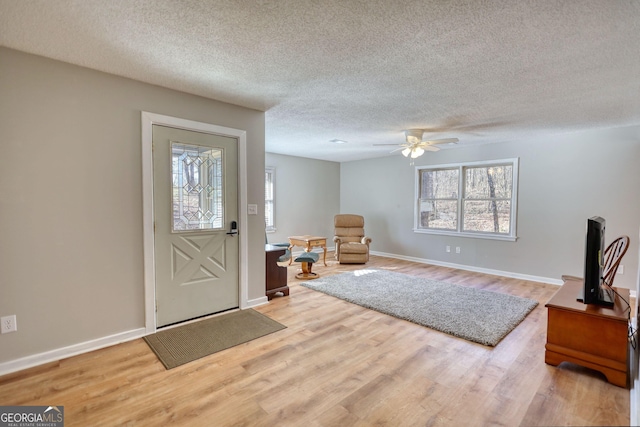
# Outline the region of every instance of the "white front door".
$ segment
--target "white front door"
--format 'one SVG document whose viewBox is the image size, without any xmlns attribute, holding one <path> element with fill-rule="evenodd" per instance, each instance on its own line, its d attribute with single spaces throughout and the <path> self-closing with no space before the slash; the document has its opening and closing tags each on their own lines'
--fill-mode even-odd
<svg viewBox="0 0 640 427">
<path fill-rule="evenodd" d="M 156 303 L 156 322 L 159 327 L 234 308 L 239 307 L 239 249 L 238 236 L 231 231 L 238 222 L 238 185 L 237 176 L 238 142 L 235 137 L 197 132 L 157 125 L 153 125 L 153 170 L 154 236 Z"/>
</svg>

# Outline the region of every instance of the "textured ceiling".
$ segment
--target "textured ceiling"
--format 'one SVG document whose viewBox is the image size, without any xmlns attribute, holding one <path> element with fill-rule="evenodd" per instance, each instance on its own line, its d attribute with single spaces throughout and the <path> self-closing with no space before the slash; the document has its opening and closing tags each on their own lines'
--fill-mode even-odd
<svg viewBox="0 0 640 427">
<path fill-rule="evenodd" d="M 402 143 L 404 128 L 431 128 L 433 138 L 458 137 L 461 145 L 541 138 L 550 133 L 640 124 L 640 0 L 487 1 L 385 0 L 108 0 L 0 0 L 0 45 L 174 89 L 266 111 L 266 151 L 336 161 L 344 161 L 388 155 L 389 147 L 373 147 L 374 143 Z M 347 144 L 335 145 L 331 139 L 347 140 Z"/>
</svg>

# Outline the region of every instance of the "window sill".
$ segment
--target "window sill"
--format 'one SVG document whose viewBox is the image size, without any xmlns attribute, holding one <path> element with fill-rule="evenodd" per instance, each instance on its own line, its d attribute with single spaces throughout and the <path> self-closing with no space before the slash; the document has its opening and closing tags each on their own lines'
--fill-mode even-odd
<svg viewBox="0 0 640 427">
<path fill-rule="evenodd" d="M 442 230 L 434 230 L 418 229 L 414 228 L 413 231 L 420 234 L 430 234 L 451 236 L 460 237 L 475 238 L 492 240 L 511 241 L 516 241 L 518 236 L 502 235 L 496 235 L 481 233 L 466 232 L 462 232 Z"/>
</svg>

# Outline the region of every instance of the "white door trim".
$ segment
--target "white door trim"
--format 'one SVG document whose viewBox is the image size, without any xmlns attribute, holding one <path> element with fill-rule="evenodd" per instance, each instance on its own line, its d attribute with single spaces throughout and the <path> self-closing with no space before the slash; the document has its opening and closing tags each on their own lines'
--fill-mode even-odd
<svg viewBox="0 0 640 427">
<path fill-rule="evenodd" d="M 248 296 L 248 250 L 247 207 L 246 131 L 142 111 L 141 117 L 142 131 L 143 214 L 144 285 L 145 295 L 145 327 L 147 335 L 157 331 L 155 311 L 155 281 L 153 215 L 153 172 L 152 125 L 160 125 L 182 129 L 230 136 L 238 138 L 238 192 L 239 254 L 239 298 L 240 310 L 249 307 Z"/>
</svg>

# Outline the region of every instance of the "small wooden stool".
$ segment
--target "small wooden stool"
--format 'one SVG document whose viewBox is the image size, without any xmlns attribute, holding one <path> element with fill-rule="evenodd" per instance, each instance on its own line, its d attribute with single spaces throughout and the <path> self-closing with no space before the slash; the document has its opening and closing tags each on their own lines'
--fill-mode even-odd
<svg viewBox="0 0 640 427">
<path fill-rule="evenodd" d="M 314 279 L 321 277 L 316 273 L 312 272 L 313 263 L 317 262 L 319 258 L 319 254 L 312 252 L 304 252 L 294 260 L 302 263 L 302 273 L 298 273 L 295 277 L 298 279 L 305 279 L 309 280 Z"/>
</svg>

